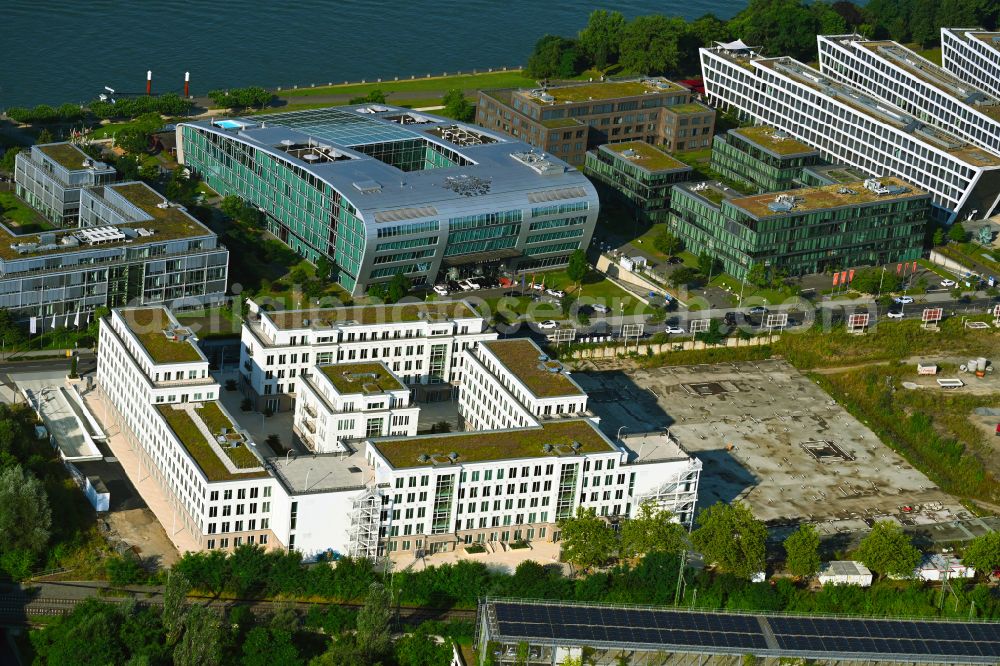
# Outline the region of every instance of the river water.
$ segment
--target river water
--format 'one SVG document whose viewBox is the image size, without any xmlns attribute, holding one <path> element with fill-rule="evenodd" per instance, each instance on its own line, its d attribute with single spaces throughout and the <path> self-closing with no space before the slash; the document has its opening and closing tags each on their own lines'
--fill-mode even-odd
<svg viewBox="0 0 1000 666">
<path fill-rule="evenodd" d="M 251 85 L 272 87 L 337 82 L 519 65 L 526 59 L 534 42 L 545 33 L 573 35 L 584 25 L 595 4 L 579 0 L 445 0 L 405 2 L 398 0 L 245 0 L 241 2 L 196 0 L 7 0 L 2 4 L 3 26 L 0 37 L 0 106 L 89 101 L 109 86 L 121 92 L 145 91 L 145 72 L 152 69 L 154 91 L 182 91 L 184 71 L 191 72 L 191 94 L 199 95 L 217 87 Z M 710 12 L 727 19 L 745 6 L 745 0 L 621 0 L 609 5 L 629 17 L 656 12 L 694 18 Z"/>
</svg>

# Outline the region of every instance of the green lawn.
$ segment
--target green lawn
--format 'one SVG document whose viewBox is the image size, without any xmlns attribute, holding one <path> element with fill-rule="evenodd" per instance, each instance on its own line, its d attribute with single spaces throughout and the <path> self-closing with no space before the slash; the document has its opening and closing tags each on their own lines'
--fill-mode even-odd
<svg viewBox="0 0 1000 666">
<path fill-rule="evenodd" d="M 555 288 L 581 299 L 581 305 L 603 304 L 611 309 L 611 314 L 648 314 L 653 310 L 636 297 L 619 287 L 599 272 L 593 271 L 585 278 L 579 291 L 563 270 L 535 274 L 534 278 L 537 284 L 544 280 L 545 289 Z M 527 296 L 517 297 L 504 296 L 485 300 L 491 314 L 500 308 L 505 314 L 530 315 L 528 319 L 538 321 L 547 319 L 562 320 L 569 318 L 569 314 L 563 312 L 560 304 L 543 301 L 531 301 Z M 530 285 L 532 277 L 530 273 L 526 278 L 526 285 Z M 515 290 L 520 291 L 519 283 Z"/>
<path fill-rule="evenodd" d="M 731 295 L 731 305 L 736 306 L 739 302 L 739 296 L 742 290 L 744 304 L 753 297 L 755 303 L 760 302 L 767 304 L 781 303 L 792 296 L 788 293 L 777 289 L 767 288 L 758 288 L 748 283 L 744 286 L 739 279 L 724 273 L 713 278 L 710 286 L 725 290 L 727 288 Z"/>
<path fill-rule="evenodd" d="M 12 192 L 0 192 L 0 217 L 7 218 L 11 224 L 12 230 L 16 233 L 34 233 L 54 229 L 53 225 Z"/>
<path fill-rule="evenodd" d="M 357 84 L 339 85 L 282 90 L 280 94 L 288 97 L 326 95 L 347 95 L 362 96 L 376 89 L 388 93 L 419 92 L 435 92 L 457 88 L 462 90 L 471 89 L 525 87 L 536 87 L 536 81 L 522 74 L 520 70 L 513 71 L 447 76 L 441 76 Z"/>
<path fill-rule="evenodd" d="M 916 52 L 921 56 L 935 64 L 940 66 L 942 63 L 942 55 L 940 46 L 931 49 L 921 50 L 917 49 Z"/>
</svg>

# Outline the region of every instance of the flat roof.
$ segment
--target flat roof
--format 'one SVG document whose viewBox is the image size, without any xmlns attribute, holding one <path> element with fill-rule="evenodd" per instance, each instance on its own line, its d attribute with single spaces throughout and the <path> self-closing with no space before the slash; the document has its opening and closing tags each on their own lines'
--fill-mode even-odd
<svg viewBox="0 0 1000 666">
<path fill-rule="evenodd" d="M 690 102 L 682 104 L 663 107 L 667 111 L 682 115 L 698 114 L 703 113 L 716 112 L 712 108 L 699 102 Z"/>
<path fill-rule="evenodd" d="M 625 434 L 621 439 L 621 443 L 630 453 L 630 462 L 634 464 L 672 460 L 682 460 L 694 458 L 691 454 L 684 450 L 679 441 L 666 432 L 655 431 L 651 432 L 632 434 Z"/>
<path fill-rule="evenodd" d="M 578 118 L 558 118 L 556 119 L 544 119 L 540 121 L 540 124 L 547 128 L 554 129 L 572 127 L 583 124 Z"/>
<path fill-rule="evenodd" d="M 485 341 L 480 344 L 491 353 L 538 398 L 547 398 L 563 396 L 575 396 L 584 394 L 580 387 L 564 373 L 562 364 L 557 361 L 550 360 L 534 342 L 525 338 Z"/>
<path fill-rule="evenodd" d="M 355 363 L 321 366 L 319 369 L 342 395 L 353 394 L 371 395 L 390 391 L 405 390 L 405 387 L 383 362 L 372 362 L 370 363 Z"/>
<path fill-rule="evenodd" d="M 186 238 L 215 237 L 214 233 L 183 210 L 176 207 L 158 208 L 156 204 L 167 200 L 143 183 L 131 182 L 90 188 L 86 191 L 102 199 L 105 189 L 113 189 L 142 211 L 152 218 L 115 225 L 114 229 L 128 231 L 122 239 L 94 244 L 88 244 L 79 240 L 86 229 L 61 230 L 28 234 L 15 234 L 0 223 L 0 258 L 10 261 L 25 258 L 63 253 L 95 251 L 126 246 L 132 247 Z M 19 252 L 11 246 L 29 243 L 45 248 Z M 54 244 L 43 246 L 40 241 L 48 236 L 54 239 Z M 73 237 L 75 244 L 63 244 L 63 239 Z M 139 235 L 139 230 L 151 231 L 150 235 Z"/>
<path fill-rule="evenodd" d="M 627 142 L 601 145 L 601 149 L 615 154 L 625 159 L 631 163 L 647 171 L 654 172 L 679 171 L 693 171 L 692 167 L 677 159 L 665 151 L 644 141 L 631 141 Z"/>
<path fill-rule="evenodd" d="M 74 144 L 66 142 L 42 144 L 36 146 L 41 152 L 61 166 L 71 171 L 82 170 L 85 168 L 83 164 L 84 160 L 90 157 Z"/>
<path fill-rule="evenodd" d="M 155 363 L 175 363 L 198 362 L 206 360 L 195 344 L 195 338 L 188 328 L 180 327 L 169 335 L 164 332 L 179 326 L 175 320 L 162 305 L 144 308 L 130 308 L 118 310 L 122 319 Z"/>
<path fill-rule="evenodd" d="M 803 168 L 818 175 L 829 179 L 835 183 L 841 184 L 862 181 L 869 176 L 863 170 L 849 165 L 841 164 L 832 164 L 828 165 L 813 165 Z"/>
<path fill-rule="evenodd" d="M 920 141 L 975 167 L 991 167 L 1000 166 L 1000 157 L 970 144 L 964 140 L 937 127 L 923 123 L 896 106 L 875 98 L 862 90 L 828 77 L 817 70 L 789 57 L 751 60 L 752 65 L 767 68 L 815 90 L 830 100 L 849 106 L 859 113 L 903 132 Z M 722 56 L 734 61 L 739 61 L 723 52 Z"/>
<path fill-rule="evenodd" d="M 246 472 L 233 473 L 229 470 L 199 427 L 198 421 L 214 434 L 217 428 L 228 421 L 228 427 L 233 425 L 214 402 L 204 402 L 201 409 L 195 408 L 193 402 L 182 405 L 168 404 L 157 405 L 158 411 L 209 481 L 228 481 L 269 476 L 256 456 L 247 449 L 248 444 L 245 440 L 238 448 L 222 448 L 236 468 L 250 470 Z"/>
<path fill-rule="evenodd" d="M 271 468 L 275 477 L 296 494 L 340 491 L 361 489 L 372 478 L 371 469 L 366 459 L 366 450 L 362 447 L 347 453 L 295 455 L 275 457 L 271 459 Z"/>
<path fill-rule="evenodd" d="M 854 206 L 881 201 L 893 201 L 928 196 L 927 192 L 895 177 L 876 179 L 885 187 L 907 188 L 897 193 L 879 193 L 866 187 L 863 182 L 806 188 L 747 196 L 741 196 L 728 199 L 728 203 L 758 219 L 846 206 Z M 768 205 L 774 203 L 778 195 L 786 195 L 795 199 L 794 207 L 787 211 L 774 211 Z"/>
<path fill-rule="evenodd" d="M 319 330 L 326 327 L 348 324 L 388 324 L 429 320 L 433 322 L 434 318 L 459 319 L 477 318 L 481 316 L 464 301 L 436 301 L 432 302 L 409 303 L 296 310 L 261 311 L 278 329 L 285 330 L 308 328 Z"/>
<path fill-rule="evenodd" d="M 981 30 L 974 30 L 966 32 L 967 35 L 980 41 L 994 49 L 1000 50 L 1000 32 Z"/>
<path fill-rule="evenodd" d="M 545 92 L 553 97 L 553 102 L 545 102 L 530 95 L 530 91 L 522 90 L 521 94 L 528 97 L 543 105 L 573 102 L 599 101 L 613 99 L 640 96 L 653 93 L 687 92 L 686 88 L 664 78 L 660 77 L 648 79 L 620 81 L 591 82 L 579 84 L 563 85 L 546 88 Z"/>
<path fill-rule="evenodd" d="M 545 645 L 635 648 L 645 651 L 738 655 L 750 653 L 767 657 L 818 658 L 827 661 L 927 662 L 938 663 L 993 664 L 1000 658 L 1000 623 L 926 619 L 893 619 L 727 613 L 646 606 L 609 605 L 541 600 L 488 599 L 480 607 L 488 639 L 506 643 L 522 642 Z"/>
<path fill-rule="evenodd" d="M 209 120 L 178 124 L 179 133 L 197 131 L 240 144 L 304 171 L 334 192 L 348 199 L 357 210 L 357 215 L 372 232 L 377 227 L 462 217 L 487 211 L 522 210 L 531 206 L 529 196 L 557 192 L 564 198 L 573 187 L 580 190 L 568 199 L 588 199 L 596 203 L 596 190 L 582 173 L 553 155 L 540 156 L 533 146 L 498 131 L 409 109 L 379 104 L 364 104 L 288 112 L 241 118 L 222 126 Z M 441 159 L 403 159 L 423 157 L 430 150 Z M 398 144 L 402 150 L 385 150 L 382 144 Z"/>
<path fill-rule="evenodd" d="M 578 453 L 613 452 L 617 450 L 589 420 L 583 419 L 544 421 L 540 426 L 511 430 L 466 432 L 437 435 L 422 435 L 406 438 L 379 438 L 370 440 L 373 447 L 379 451 L 394 468 L 407 468 L 448 464 L 448 455 L 453 452 L 458 454 L 456 461 L 458 464 L 527 458 L 553 457 L 574 455 L 571 447 L 574 442 L 580 443 Z M 548 444 L 557 448 L 547 452 L 543 447 Z M 427 460 L 421 461 L 421 455 L 428 456 Z"/>
<path fill-rule="evenodd" d="M 849 575 L 872 575 L 871 571 L 861 563 L 857 561 L 847 560 L 839 560 L 837 561 L 829 561 L 823 564 L 820 569 L 819 574 L 824 575 L 840 576 Z"/>
<path fill-rule="evenodd" d="M 730 132 L 779 157 L 787 157 L 795 155 L 816 155 L 819 151 L 773 127 L 767 126 L 752 126 L 732 129 Z"/>
<path fill-rule="evenodd" d="M 741 192 L 728 187 L 717 181 L 703 181 L 695 183 L 677 183 L 673 187 L 701 197 L 716 207 L 720 207 L 723 201 L 735 196 L 742 196 Z"/>
</svg>

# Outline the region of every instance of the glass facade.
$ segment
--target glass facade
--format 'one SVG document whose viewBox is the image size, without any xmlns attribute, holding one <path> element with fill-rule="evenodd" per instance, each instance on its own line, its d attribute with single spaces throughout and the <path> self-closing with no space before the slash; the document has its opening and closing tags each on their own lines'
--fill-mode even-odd
<svg viewBox="0 0 1000 666">
<path fill-rule="evenodd" d="M 926 195 L 882 200 L 861 205 L 817 208 L 756 217 L 726 199 L 718 205 L 684 187 L 676 187 L 673 193 L 668 223 L 671 230 L 682 238 L 687 249 L 695 254 L 706 252 L 718 258 L 727 273 L 743 280 L 752 265 L 762 263 L 777 271 L 794 276 L 853 266 L 882 264 L 915 259 L 921 257 L 925 226 L 930 216 L 930 197 Z"/>
<path fill-rule="evenodd" d="M 818 152 L 808 155 L 780 156 L 765 150 L 734 132 L 716 135 L 713 142 L 710 168 L 725 178 L 752 186 L 758 193 L 780 191 L 790 189 L 796 185 L 803 168 L 820 163 L 820 157 Z"/>
<path fill-rule="evenodd" d="M 606 150 L 593 150 L 587 152 L 585 172 L 600 188 L 601 193 L 616 197 L 627 205 L 638 218 L 649 224 L 666 221 L 672 185 L 689 179 L 692 171 L 690 167 L 658 171 L 643 168 L 621 154 Z"/>
</svg>

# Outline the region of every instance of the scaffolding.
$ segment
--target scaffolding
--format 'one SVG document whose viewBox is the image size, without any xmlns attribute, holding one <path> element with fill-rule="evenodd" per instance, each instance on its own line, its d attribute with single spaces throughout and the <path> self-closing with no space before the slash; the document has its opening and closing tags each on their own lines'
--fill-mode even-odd
<svg viewBox="0 0 1000 666">
<path fill-rule="evenodd" d="M 366 558 L 374 561 L 378 555 L 380 516 L 382 501 L 374 486 L 370 486 L 360 495 L 354 499 L 350 519 L 348 554 L 354 558 Z"/>
<path fill-rule="evenodd" d="M 657 509 L 671 512 L 686 527 L 690 527 L 693 519 L 695 506 L 697 502 L 700 467 L 693 465 L 671 477 L 654 489 L 636 498 L 636 507 L 650 501 Z"/>
</svg>

